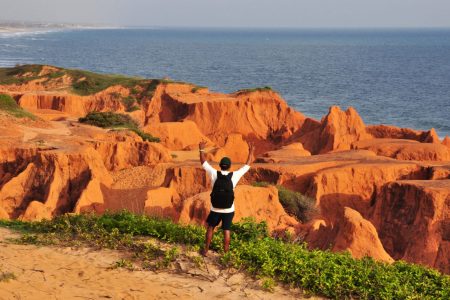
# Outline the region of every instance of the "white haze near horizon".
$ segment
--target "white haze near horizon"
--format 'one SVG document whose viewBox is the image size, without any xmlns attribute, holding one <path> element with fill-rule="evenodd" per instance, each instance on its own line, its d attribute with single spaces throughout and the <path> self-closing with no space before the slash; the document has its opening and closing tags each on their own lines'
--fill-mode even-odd
<svg viewBox="0 0 450 300">
<path fill-rule="evenodd" d="M 384 27 L 450 27 L 450 0 L 0 0 L 0 21 L 16 21 L 95 24 L 126 26 L 197 27 L 306 27 L 324 28 L 331 27 L 367 27 L 371 28 Z"/>
</svg>

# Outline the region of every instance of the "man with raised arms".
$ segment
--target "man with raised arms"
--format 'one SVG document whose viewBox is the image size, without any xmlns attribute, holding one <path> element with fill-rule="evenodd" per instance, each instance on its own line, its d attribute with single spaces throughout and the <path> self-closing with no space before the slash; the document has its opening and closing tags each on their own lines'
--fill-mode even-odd
<svg viewBox="0 0 450 300">
<path fill-rule="evenodd" d="M 205 148 L 206 142 L 199 143 L 200 161 L 208 176 L 210 177 L 212 186 L 213 186 L 211 194 L 211 205 L 210 212 L 207 218 L 206 222 L 208 226 L 205 239 L 205 245 L 202 253 L 205 257 L 208 252 L 215 228 L 221 221 L 221 226 L 224 233 L 224 250 L 226 253 L 229 249 L 230 241 L 230 230 L 235 211 L 234 200 L 234 190 L 237 184 L 242 177 L 250 168 L 250 164 L 253 157 L 254 148 L 253 144 L 249 144 L 249 154 L 245 165 L 236 171 L 230 173 L 231 162 L 230 158 L 224 157 L 221 159 L 219 164 L 220 170 L 215 169 L 205 160 Z"/>
</svg>

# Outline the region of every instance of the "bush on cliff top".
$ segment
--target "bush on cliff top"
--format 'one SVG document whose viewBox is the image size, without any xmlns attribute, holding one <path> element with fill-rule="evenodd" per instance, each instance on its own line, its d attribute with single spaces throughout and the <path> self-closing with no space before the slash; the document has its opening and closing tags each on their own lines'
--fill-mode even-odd
<svg viewBox="0 0 450 300">
<path fill-rule="evenodd" d="M 86 115 L 78 120 L 82 123 L 86 123 L 95 126 L 105 128 L 115 128 L 119 127 L 128 128 L 135 128 L 139 125 L 128 115 L 110 112 L 91 112 Z"/>
<path fill-rule="evenodd" d="M 304 223 L 310 221 L 314 216 L 318 214 L 318 210 L 315 206 L 315 201 L 314 199 L 301 194 L 301 193 L 290 190 L 285 187 L 280 185 L 276 185 L 278 192 L 279 201 L 288 214 L 295 216 L 299 220 Z M 271 184 L 267 182 L 253 182 L 252 185 L 259 187 L 265 187 Z"/>
<path fill-rule="evenodd" d="M 377 262 L 370 258 L 354 259 L 347 253 L 333 253 L 329 251 L 309 251 L 305 244 L 288 243 L 268 237 L 266 223 L 257 223 L 247 219 L 233 225 L 231 251 L 223 255 L 220 262 L 225 266 L 231 266 L 245 270 L 257 276 L 273 278 L 296 287 L 302 288 L 314 293 L 337 299 L 450 299 L 450 277 L 428 268 L 403 262 L 396 262 L 392 264 Z M 28 232 L 23 238 L 23 242 L 39 243 L 41 237 L 37 234 L 48 234 L 48 238 L 72 241 L 78 239 L 88 241 L 95 245 L 130 250 L 141 256 L 142 248 L 132 238 L 152 237 L 170 243 L 180 243 L 201 248 L 204 242 L 205 229 L 197 226 L 183 226 L 164 220 L 123 212 L 116 214 L 105 214 L 101 216 L 87 215 L 70 215 L 60 216 L 50 221 L 34 222 L 30 223 L 17 221 L 0 221 L 0 225 L 6 226 Z M 221 250 L 221 232 L 213 238 L 212 249 Z"/>
<path fill-rule="evenodd" d="M 141 137 L 144 141 L 155 142 L 160 142 L 160 139 L 142 131 L 138 128 L 138 124 L 128 115 L 115 113 L 111 112 L 89 112 L 85 117 L 79 118 L 79 122 L 84 123 L 95 126 L 105 128 L 125 128 L 130 130 L 134 132 Z"/>
<path fill-rule="evenodd" d="M 260 87 L 245 89 L 241 89 L 235 92 L 239 94 L 244 93 L 248 93 L 260 91 L 271 91 L 273 90 L 272 87 L 268 86 L 262 86 L 264 87 Z"/>
<path fill-rule="evenodd" d="M 8 114 L 18 118 L 24 118 L 37 119 L 35 118 L 37 117 L 21 108 L 11 96 L 3 94 L 0 94 L 0 111 L 4 111 Z"/>
<path fill-rule="evenodd" d="M 315 205 L 315 200 L 302 194 L 298 192 L 292 191 L 280 185 L 277 185 L 279 200 L 282 205 L 286 211 L 290 214 L 296 216 L 301 222 L 305 223 L 309 221 L 316 215 L 317 215 L 318 211 Z"/>
</svg>

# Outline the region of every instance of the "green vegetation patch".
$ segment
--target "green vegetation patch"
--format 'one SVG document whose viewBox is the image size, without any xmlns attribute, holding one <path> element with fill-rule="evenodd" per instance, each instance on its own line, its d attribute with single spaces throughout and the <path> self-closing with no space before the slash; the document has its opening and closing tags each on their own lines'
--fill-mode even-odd
<svg viewBox="0 0 450 300">
<path fill-rule="evenodd" d="M 263 86 L 265 87 L 260 87 L 245 89 L 241 89 L 235 92 L 239 94 L 245 93 L 248 93 L 260 91 L 271 91 L 273 90 L 272 87 L 268 86 Z"/>
<path fill-rule="evenodd" d="M 122 103 L 125 107 L 126 112 L 131 112 L 142 109 L 137 105 L 137 103 L 141 104 L 139 100 L 138 102 L 138 99 L 132 96 L 128 96 L 126 97 L 122 97 L 121 100 Z"/>
<path fill-rule="evenodd" d="M 12 68 L 0 68 L 0 84 L 21 84 L 38 79 L 43 79 L 43 84 L 55 79 L 61 78 L 66 75 L 72 78 L 72 84 L 71 89 L 73 93 L 83 96 L 95 94 L 104 90 L 112 86 L 119 85 L 130 89 L 131 92 L 130 99 L 124 98 L 123 101 L 128 111 L 133 111 L 140 108 L 135 103 L 141 104 L 142 98 L 151 98 L 154 94 L 156 87 L 160 84 L 177 83 L 188 84 L 180 81 L 174 81 L 170 79 L 147 79 L 139 77 L 128 76 L 113 74 L 102 74 L 83 70 L 59 68 L 55 67 L 55 70 L 44 75 L 39 75 L 45 65 L 19 65 Z M 200 89 L 204 87 L 196 87 Z"/>
<path fill-rule="evenodd" d="M 255 275 L 265 277 L 272 277 L 282 282 L 303 288 L 315 294 L 319 294 L 335 299 L 447 299 L 450 295 L 450 277 L 441 274 L 437 271 L 420 266 L 397 261 L 391 265 L 379 262 L 367 257 L 360 260 L 354 259 L 347 253 L 333 253 L 329 251 L 308 251 L 305 245 L 291 244 L 270 238 L 266 238 L 258 241 L 242 243 L 238 245 L 233 245 L 230 252 L 223 256 L 223 262 L 227 265 L 237 268 L 245 268 Z"/>
<path fill-rule="evenodd" d="M 79 122 L 99 127 L 106 128 L 123 128 L 128 129 L 134 132 L 141 137 L 144 141 L 155 142 L 160 142 L 160 139 L 142 131 L 138 127 L 138 125 L 129 115 L 110 112 L 90 112 L 85 117 L 79 118 Z"/>
<path fill-rule="evenodd" d="M 35 120 L 36 118 L 37 117 L 20 107 L 12 97 L 8 95 L 4 94 L 0 94 L 0 111 L 3 111 L 10 115 L 11 115 L 17 118 L 29 118 Z"/>
<path fill-rule="evenodd" d="M 192 88 L 191 91 L 193 93 L 195 93 L 203 89 L 207 89 L 207 87 L 203 86 L 196 86 Z"/>
<path fill-rule="evenodd" d="M 13 68 L 0 68 L 0 84 L 20 84 L 25 83 L 32 80 L 38 79 L 43 66 L 41 65 L 24 65 L 22 66 L 17 66 Z"/>
<path fill-rule="evenodd" d="M 79 119 L 80 122 L 103 128 L 116 128 L 120 127 L 127 128 L 135 128 L 139 125 L 129 116 L 125 114 L 122 114 L 110 112 L 89 112 L 86 116 Z"/>
<path fill-rule="evenodd" d="M 263 287 L 268 290 L 272 289 L 276 281 L 302 288 L 312 293 L 336 299 L 450 299 L 450 277 L 432 269 L 399 261 L 392 264 L 381 263 L 367 257 L 360 260 L 354 259 L 347 253 L 333 253 L 329 251 L 308 250 L 306 244 L 291 243 L 269 237 L 265 223 L 256 223 L 251 219 L 246 219 L 233 225 L 232 232 L 231 250 L 222 256 L 220 261 L 223 266 L 243 269 L 259 278 L 263 278 Z M 59 216 L 52 220 L 28 223 L 17 221 L 0 221 L 0 225 L 25 231 L 30 235 L 49 236 L 49 240 L 57 240 L 61 243 L 68 245 L 81 241 L 91 246 L 104 247 L 115 249 L 125 249 L 132 252 L 134 259 L 138 259 L 144 267 L 151 269 L 165 268 L 171 265 L 181 253 L 178 245 L 164 249 L 150 238 L 169 243 L 181 244 L 198 250 L 203 246 L 205 231 L 203 227 L 178 225 L 170 221 L 132 214 L 127 212 L 115 214 L 105 214 L 101 216 L 89 215 L 71 215 Z M 213 237 L 212 249 L 220 251 L 223 236 L 220 231 Z M 114 267 L 132 268 L 132 264 L 126 260 L 115 262 Z"/>
<path fill-rule="evenodd" d="M 290 190 L 285 187 L 280 185 L 275 185 L 278 190 L 278 194 L 279 200 L 286 212 L 294 216 L 299 220 L 304 223 L 308 222 L 316 216 L 319 212 L 315 205 L 315 200 L 300 193 Z M 270 183 L 262 181 L 263 182 L 253 182 L 252 185 L 258 187 L 266 187 L 270 185 Z"/>
<path fill-rule="evenodd" d="M 39 75 L 44 65 L 20 65 L 12 68 L 0 68 L 0 84 L 21 84 L 38 79 L 46 79 L 45 82 L 50 80 L 59 78 L 66 75 L 72 78 L 72 91 L 76 94 L 84 96 L 97 93 L 115 85 L 120 85 L 138 91 L 140 90 L 144 92 L 137 96 L 151 96 L 159 83 L 165 82 L 164 80 L 154 79 L 144 79 L 139 77 L 135 77 L 111 74 L 101 74 L 82 70 L 59 68 L 55 68 L 55 71 L 49 73 L 44 75 Z"/>
<path fill-rule="evenodd" d="M 82 70 L 73 70 L 65 69 L 64 72 L 68 75 L 73 78 L 72 88 L 73 92 L 79 95 L 91 95 L 97 93 L 106 89 L 111 86 L 118 85 L 129 88 L 133 88 L 139 85 L 144 85 L 148 84 L 149 80 L 141 79 L 143 78 L 125 76 L 121 75 L 104 74 L 100 74 Z"/>
<path fill-rule="evenodd" d="M 304 223 L 309 221 L 319 213 L 315 205 L 315 199 L 306 196 L 298 192 L 293 191 L 286 188 L 280 185 L 277 185 L 279 201 L 287 212 L 295 217 Z"/>
</svg>

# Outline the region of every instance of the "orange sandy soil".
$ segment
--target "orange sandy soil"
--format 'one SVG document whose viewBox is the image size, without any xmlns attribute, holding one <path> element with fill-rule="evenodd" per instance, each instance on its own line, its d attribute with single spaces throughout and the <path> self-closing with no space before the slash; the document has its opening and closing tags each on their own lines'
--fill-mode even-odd
<svg viewBox="0 0 450 300">
<path fill-rule="evenodd" d="M 64 248 L 29 245 L 16 245 L 10 239 L 19 237 L 17 233 L 4 228 L 0 228 L 0 266 L 2 272 L 13 272 L 17 278 L 6 282 L 0 282 L 0 299 L 198 299 L 202 298 L 211 299 L 304 299 L 298 290 L 288 290 L 277 286 L 272 294 L 261 289 L 258 282 L 240 273 L 231 274 L 228 270 L 219 270 L 213 262 L 217 257 L 212 255 L 204 260 L 208 270 L 196 269 L 158 272 L 138 270 L 130 271 L 123 269 L 110 269 L 111 265 L 126 255 L 118 251 L 106 250 L 94 250 L 87 248 Z"/>
</svg>

